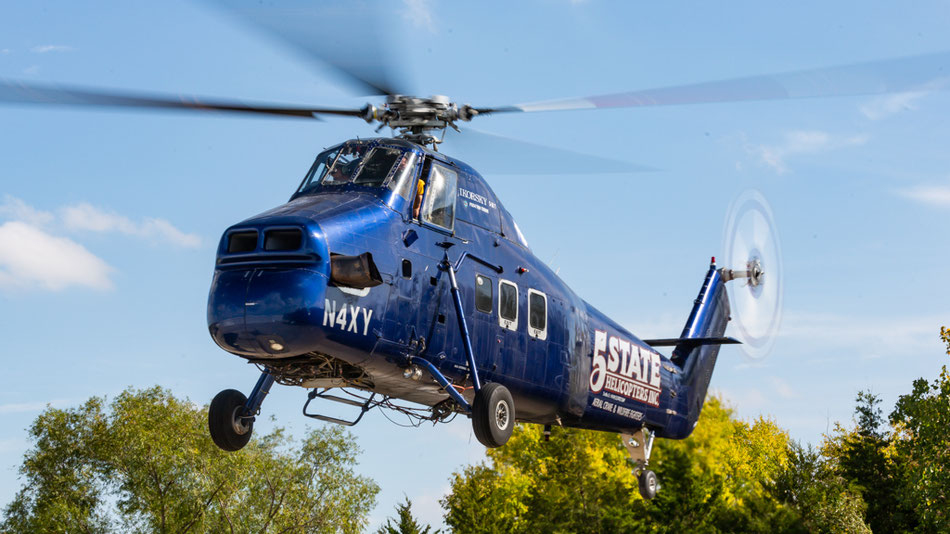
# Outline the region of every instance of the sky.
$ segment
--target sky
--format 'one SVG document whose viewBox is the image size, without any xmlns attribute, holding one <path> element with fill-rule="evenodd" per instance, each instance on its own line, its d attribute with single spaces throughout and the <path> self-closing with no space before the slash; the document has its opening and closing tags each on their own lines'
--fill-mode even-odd
<svg viewBox="0 0 950 534">
<path fill-rule="evenodd" d="M 615 110 L 585 110 L 478 118 L 472 126 L 491 133 L 648 167 L 650 172 L 563 175 L 505 173 L 506 163 L 485 152 L 466 158 L 484 175 L 540 257 L 583 298 L 643 338 L 678 336 L 711 257 L 723 254 L 723 226 L 731 200 L 753 187 L 770 202 L 784 258 L 782 325 L 768 357 L 751 359 L 734 347 L 723 347 L 711 385 L 744 418 L 771 417 L 795 439 L 816 444 L 838 421 L 850 425 L 856 392 L 867 388 L 882 396 L 886 412 L 917 377 L 933 378 L 947 361 L 938 339 L 939 326 L 950 324 L 947 235 L 950 218 L 950 94 L 931 87 L 901 94 Z M 252 389 L 257 370 L 216 347 L 207 332 L 205 313 L 217 242 L 225 227 L 286 201 L 321 148 L 373 131 L 357 119 L 313 121 L 79 110 L 58 107 L 0 106 L 0 328 L 5 380 L 0 393 L 0 502 L 9 502 L 20 486 L 16 470 L 29 444 L 27 427 L 45 406 L 70 407 L 94 395 L 114 396 L 127 387 L 161 386 L 204 404 L 223 388 Z M 447 94 L 458 102 L 487 106 L 599 94 L 949 51 L 950 6 L 945 2 L 666 3 L 544 0 L 466 3 L 405 0 L 382 7 L 392 43 L 390 59 L 418 94 Z M 103 0 L 94 4 L 40 0 L 6 5 L 0 24 L 0 78 L 309 105 L 361 106 L 369 100 L 334 72 L 205 4 L 175 0 L 153 3 Z M 379 526 L 406 495 L 424 521 L 441 524 L 439 498 L 448 491 L 451 472 L 485 458 L 466 418 L 446 425 L 401 429 L 373 411 L 353 430 L 363 451 L 358 469 L 382 486 L 370 526 Z M 307 395 L 299 388 L 275 387 L 264 405 L 261 431 L 277 423 L 298 432 L 313 425 L 298 412 Z M 508 168 L 524 169 L 532 153 Z"/>
</svg>

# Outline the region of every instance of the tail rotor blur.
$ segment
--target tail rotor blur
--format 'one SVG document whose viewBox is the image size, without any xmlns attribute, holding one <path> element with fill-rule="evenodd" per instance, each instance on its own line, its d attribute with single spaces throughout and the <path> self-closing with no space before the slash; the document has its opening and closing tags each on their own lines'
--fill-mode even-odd
<svg viewBox="0 0 950 534">
<path fill-rule="evenodd" d="M 737 280 L 729 293 L 733 321 L 745 352 L 752 359 L 762 359 L 771 351 L 782 320 L 783 280 L 782 259 L 779 238 L 770 206 L 762 194 L 755 190 L 747 190 L 738 196 L 730 206 L 725 223 L 723 236 L 724 266 L 722 273 L 726 280 Z"/>
</svg>

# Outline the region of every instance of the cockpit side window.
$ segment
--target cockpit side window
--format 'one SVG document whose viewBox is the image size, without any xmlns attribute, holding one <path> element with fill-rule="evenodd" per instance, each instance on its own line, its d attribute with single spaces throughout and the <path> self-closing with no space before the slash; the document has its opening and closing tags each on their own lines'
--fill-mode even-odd
<svg viewBox="0 0 950 534">
<path fill-rule="evenodd" d="M 425 197 L 423 203 L 421 216 L 425 221 L 451 231 L 454 229 L 455 209 L 458 176 L 455 171 L 439 163 L 433 162 L 425 188 Z"/>
<path fill-rule="evenodd" d="M 313 165 L 296 193 L 301 193 L 313 190 L 322 182 L 328 171 L 332 166 L 340 152 L 341 147 L 335 147 L 318 155 Z"/>
<path fill-rule="evenodd" d="M 398 164 L 392 179 L 389 184 L 390 189 L 394 191 L 405 200 L 411 200 L 414 195 L 417 184 L 416 176 L 417 174 L 417 162 L 418 158 L 416 154 L 412 152 L 408 152 Z"/>
</svg>

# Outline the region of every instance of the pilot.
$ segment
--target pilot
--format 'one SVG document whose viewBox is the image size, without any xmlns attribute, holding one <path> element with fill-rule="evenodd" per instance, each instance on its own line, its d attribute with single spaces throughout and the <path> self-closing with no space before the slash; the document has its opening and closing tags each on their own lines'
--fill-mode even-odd
<svg viewBox="0 0 950 534">
<path fill-rule="evenodd" d="M 425 186 L 425 182 L 420 178 L 417 184 L 417 190 L 414 201 L 412 214 L 413 218 L 418 218 L 421 210 L 422 200 L 424 193 Z"/>
<path fill-rule="evenodd" d="M 346 182 L 348 177 L 344 170 L 342 165 L 335 165 L 331 168 L 330 173 L 331 181 L 336 182 Z"/>
</svg>

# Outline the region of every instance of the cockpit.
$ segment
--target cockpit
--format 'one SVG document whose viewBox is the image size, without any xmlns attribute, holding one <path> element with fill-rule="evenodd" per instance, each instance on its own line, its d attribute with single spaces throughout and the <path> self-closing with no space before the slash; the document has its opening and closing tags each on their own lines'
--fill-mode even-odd
<svg viewBox="0 0 950 534">
<path fill-rule="evenodd" d="M 460 235 L 465 239 L 476 227 L 497 234 L 528 249 L 528 245 L 511 216 L 498 202 L 492 191 L 474 169 L 459 161 L 426 151 L 404 140 L 380 138 L 364 140 L 351 140 L 320 153 L 293 197 L 354 192 L 369 193 L 378 197 L 393 210 L 401 213 L 406 219 L 440 232 Z M 464 223 L 460 230 L 456 220 Z"/>
<path fill-rule="evenodd" d="M 350 141 L 327 150 L 319 155 L 298 190 L 297 195 L 346 186 L 382 187 L 397 192 L 404 198 L 409 198 L 412 184 L 411 177 L 415 174 L 418 155 L 408 148 L 381 144 L 375 140 L 369 141 Z"/>
</svg>

